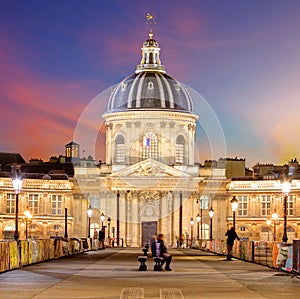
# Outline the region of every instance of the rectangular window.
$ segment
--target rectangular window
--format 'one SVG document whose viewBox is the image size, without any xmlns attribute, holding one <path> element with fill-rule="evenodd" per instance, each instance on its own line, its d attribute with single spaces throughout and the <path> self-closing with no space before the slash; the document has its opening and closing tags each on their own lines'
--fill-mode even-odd
<svg viewBox="0 0 300 299">
<path fill-rule="evenodd" d="M 261 215 L 264 216 L 270 216 L 271 214 L 271 195 L 261 195 Z"/>
<path fill-rule="evenodd" d="M 237 196 L 238 202 L 238 208 L 237 213 L 238 211 L 238 216 L 247 216 L 248 214 L 248 196 L 244 195 L 240 196 Z"/>
<path fill-rule="evenodd" d="M 125 162 L 125 144 L 116 144 L 116 163 L 121 163 Z"/>
<path fill-rule="evenodd" d="M 13 193 L 7 193 L 6 208 L 6 213 L 9 214 L 14 214 L 15 212 L 15 207 L 16 201 L 15 196 L 17 196 Z"/>
<path fill-rule="evenodd" d="M 293 195 L 289 195 L 287 199 L 287 215 L 292 216 L 294 215 L 294 197 Z"/>
<path fill-rule="evenodd" d="M 62 195 L 52 195 L 52 214 L 55 215 L 61 215 L 62 213 Z"/>
<path fill-rule="evenodd" d="M 178 163 L 182 164 L 184 161 L 184 145 L 182 144 L 176 144 L 176 163 Z"/>
<path fill-rule="evenodd" d="M 158 139 L 156 135 L 152 133 L 147 133 L 144 137 L 143 135 L 142 152 L 142 158 L 145 159 L 151 158 L 153 159 L 157 159 L 158 157 Z"/>
<path fill-rule="evenodd" d="M 30 211 L 35 215 L 36 215 L 40 212 L 38 212 L 39 204 L 39 195 L 37 194 L 29 194 L 28 206 Z"/>
<path fill-rule="evenodd" d="M 209 209 L 209 205 L 210 201 L 208 196 L 201 196 L 200 201 L 200 209 Z"/>
</svg>

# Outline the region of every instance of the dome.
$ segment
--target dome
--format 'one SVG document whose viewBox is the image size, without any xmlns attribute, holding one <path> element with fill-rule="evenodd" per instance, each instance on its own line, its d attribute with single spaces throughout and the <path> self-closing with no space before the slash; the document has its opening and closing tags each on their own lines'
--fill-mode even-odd
<svg viewBox="0 0 300 299">
<path fill-rule="evenodd" d="M 172 110 L 186 112 L 193 112 L 193 102 L 186 87 L 165 72 L 165 67 L 161 63 L 159 56 L 160 50 L 158 42 L 152 38 L 153 34 L 150 31 L 149 37 L 150 38 L 143 43 L 142 52 L 142 58 L 140 64 L 137 65 L 135 73 L 127 77 L 113 88 L 108 103 L 107 112 L 125 111 L 135 109 L 147 109 Z"/>
<path fill-rule="evenodd" d="M 145 71 L 130 75 L 115 87 L 110 97 L 108 107 L 108 111 L 119 111 L 131 109 L 167 109 L 182 110 L 188 112 L 193 112 L 193 107 L 191 98 L 185 87 L 170 76 L 168 74 L 154 71 Z"/>
</svg>

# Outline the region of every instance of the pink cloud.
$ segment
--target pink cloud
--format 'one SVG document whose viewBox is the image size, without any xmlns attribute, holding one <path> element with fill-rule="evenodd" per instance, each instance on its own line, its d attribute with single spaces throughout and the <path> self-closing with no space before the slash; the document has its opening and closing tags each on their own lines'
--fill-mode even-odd
<svg viewBox="0 0 300 299">
<path fill-rule="evenodd" d="M 69 82 L 58 82 L 48 78 L 44 78 L 38 74 L 32 72 L 23 66 L 7 54 L 10 46 L 2 41 L 3 49 L 5 60 L 1 56 L 0 65 L 1 70 L 0 77 L 0 86 L 1 108 L 0 112 L 1 120 L 1 137 L 0 150 L 19 152 L 28 160 L 32 157 L 39 157 L 47 160 L 51 155 L 64 154 L 64 145 L 72 140 L 74 128 L 84 106 L 92 100 L 90 91 L 87 89 L 96 82 L 85 81 Z"/>
</svg>

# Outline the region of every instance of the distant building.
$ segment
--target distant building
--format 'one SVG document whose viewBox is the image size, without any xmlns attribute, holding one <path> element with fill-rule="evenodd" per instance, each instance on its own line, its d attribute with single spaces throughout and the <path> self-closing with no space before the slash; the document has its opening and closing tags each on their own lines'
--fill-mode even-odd
<svg viewBox="0 0 300 299">
<path fill-rule="evenodd" d="M 80 145 L 73 141 L 69 143 L 65 146 L 65 162 L 68 163 L 72 163 L 75 165 L 79 165 L 80 163 Z"/>
</svg>

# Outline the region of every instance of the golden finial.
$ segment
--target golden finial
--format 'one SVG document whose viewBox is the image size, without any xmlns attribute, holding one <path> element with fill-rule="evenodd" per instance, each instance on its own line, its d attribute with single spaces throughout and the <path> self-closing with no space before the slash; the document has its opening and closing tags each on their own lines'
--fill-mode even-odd
<svg viewBox="0 0 300 299">
<path fill-rule="evenodd" d="M 152 29 L 150 29 L 149 36 L 150 40 L 151 39 L 153 38 L 153 34 Z"/>
<path fill-rule="evenodd" d="M 148 23 L 154 22 L 154 24 L 157 22 L 154 21 L 155 17 L 155 16 L 148 12 L 146 15 L 147 22 L 148 21 L 150 22 Z"/>
<path fill-rule="evenodd" d="M 155 18 L 157 18 L 154 15 L 149 12 L 146 15 L 146 20 L 147 20 L 146 24 L 149 25 L 150 28 L 149 37 L 151 40 L 153 36 L 152 27 L 152 26 L 156 24 Z"/>
</svg>

